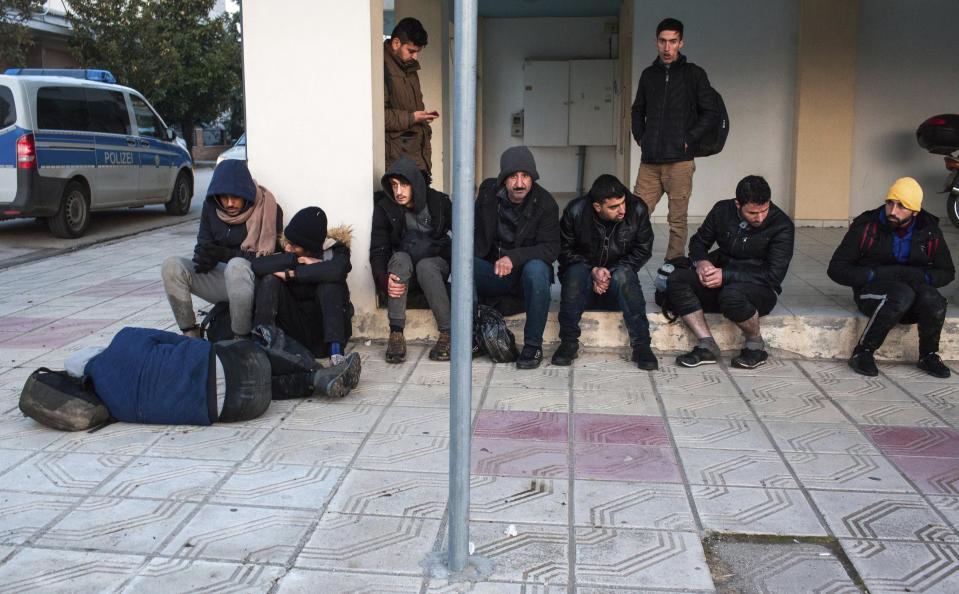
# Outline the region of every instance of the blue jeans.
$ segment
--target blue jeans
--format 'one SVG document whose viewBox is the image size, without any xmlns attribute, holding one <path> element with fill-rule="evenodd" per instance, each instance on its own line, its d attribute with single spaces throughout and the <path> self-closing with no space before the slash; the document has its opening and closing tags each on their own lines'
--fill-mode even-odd
<svg viewBox="0 0 959 594">
<path fill-rule="evenodd" d="M 549 307 L 551 266 L 542 260 L 531 260 L 524 265 L 521 270 L 515 267 L 509 275 L 502 277 L 495 276 L 493 264 L 479 258 L 474 258 L 474 286 L 479 297 L 500 297 L 508 295 L 523 296 L 526 315 L 526 322 L 524 328 L 524 345 L 541 348 Z"/>
<path fill-rule="evenodd" d="M 631 346 L 650 345 L 651 340 L 648 321 L 645 312 L 645 301 L 637 274 L 628 267 L 610 268 L 611 278 L 608 290 L 602 296 L 594 292 L 590 264 L 578 263 L 570 266 L 564 273 L 562 280 L 560 312 L 558 318 L 560 326 L 560 339 L 565 342 L 577 341 L 581 333 L 580 322 L 583 312 L 587 309 L 602 309 L 610 311 L 622 311 Z"/>
</svg>

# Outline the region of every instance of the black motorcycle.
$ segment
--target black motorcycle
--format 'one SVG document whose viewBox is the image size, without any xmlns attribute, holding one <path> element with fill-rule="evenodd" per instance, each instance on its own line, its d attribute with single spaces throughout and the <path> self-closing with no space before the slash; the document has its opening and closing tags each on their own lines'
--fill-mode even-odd
<svg viewBox="0 0 959 594">
<path fill-rule="evenodd" d="M 948 193 L 947 204 L 948 217 L 955 226 L 959 228 L 959 157 L 959 114 L 943 114 L 929 118 L 919 126 L 916 133 L 919 145 L 930 153 L 944 156 L 946 169 L 950 172 L 943 193 Z"/>
</svg>

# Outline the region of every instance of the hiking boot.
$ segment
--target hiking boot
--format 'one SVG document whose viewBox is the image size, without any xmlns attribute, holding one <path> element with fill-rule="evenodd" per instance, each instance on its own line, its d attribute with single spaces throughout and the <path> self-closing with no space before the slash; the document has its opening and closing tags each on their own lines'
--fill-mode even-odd
<svg viewBox="0 0 959 594">
<path fill-rule="evenodd" d="M 743 348 L 738 356 L 734 357 L 731 362 L 731 366 L 742 369 L 753 369 L 766 363 L 769 354 L 764 350 Z"/>
<path fill-rule="evenodd" d="M 688 353 L 676 357 L 676 363 L 681 366 L 689 368 L 696 367 L 705 364 L 717 364 L 717 357 L 713 352 L 703 347 L 696 346 Z"/>
<path fill-rule="evenodd" d="M 878 375 L 878 370 L 876 366 L 872 351 L 857 346 L 853 354 L 848 361 L 848 364 L 856 373 L 867 376 L 874 377 Z"/>
<path fill-rule="evenodd" d="M 428 354 L 430 360 L 437 361 L 450 361 L 451 336 L 449 331 L 440 332 L 439 336 Z"/>
<path fill-rule="evenodd" d="M 322 367 L 313 372 L 313 377 L 314 395 L 326 396 L 336 398 L 341 398 L 347 395 L 351 388 L 347 383 L 347 366 L 345 363 L 336 366 L 328 367 Z"/>
<path fill-rule="evenodd" d="M 357 352 L 352 352 L 346 356 L 343 365 L 345 365 L 345 381 L 348 391 L 358 386 L 362 367 L 362 361 L 360 356 Z"/>
<path fill-rule="evenodd" d="M 516 368 L 527 370 L 538 368 L 542 361 L 543 353 L 542 348 L 525 345 L 524 346 L 516 362 Z"/>
<path fill-rule="evenodd" d="M 578 356 L 578 341 L 563 341 L 556 350 L 552 356 L 551 361 L 552 364 L 558 366 L 569 366 Z"/>
<path fill-rule="evenodd" d="M 391 363 L 403 363 L 406 359 L 406 345 L 404 333 L 401 331 L 392 331 L 390 332 L 386 355 L 386 362 Z"/>
<path fill-rule="evenodd" d="M 632 352 L 631 361 L 636 362 L 638 369 L 650 371 L 658 369 L 658 361 L 650 346 L 643 344 L 641 345 L 633 346 Z"/>
<path fill-rule="evenodd" d="M 918 368 L 937 378 L 946 378 L 950 377 L 951 373 L 950 369 L 943 363 L 937 353 L 928 353 L 920 358 L 917 364 Z"/>
</svg>

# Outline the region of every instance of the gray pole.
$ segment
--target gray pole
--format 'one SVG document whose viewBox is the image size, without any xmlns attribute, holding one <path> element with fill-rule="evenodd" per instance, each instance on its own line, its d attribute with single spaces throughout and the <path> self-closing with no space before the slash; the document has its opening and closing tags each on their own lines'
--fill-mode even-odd
<svg viewBox="0 0 959 594">
<path fill-rule="evenodd" d="M 472 328 L 473 308 L 474 193 L 475 163 L 477 16 L 477 0 L 454 0 L 454 44 L 453 159 L 453 192 L 452 333 L 449 486 L 449 550 L 448 567 L 451 572 L 463 571 L 468 563 L 469 523 L 469 481 L 470 477 Z"/>
</svg>

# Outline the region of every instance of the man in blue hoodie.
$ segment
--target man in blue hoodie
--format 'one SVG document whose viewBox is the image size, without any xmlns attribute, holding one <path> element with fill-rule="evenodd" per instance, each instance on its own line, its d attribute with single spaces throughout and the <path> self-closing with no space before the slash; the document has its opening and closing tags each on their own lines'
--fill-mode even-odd
<svg viewBox="0 0 959 594">
<path fill-rule="evenodd" d="M 194 337 L 202 335 L 193 309 L 192 295 L 196 295 L 210 303 L 229 302 L 231 327 L 235 337 L 248 337 L 252 328 L 255 277 L 250 263 L 256 258 L 276 253 L 278 244 L 278 234 L 282 227 L 282 212 L 271 192 L 254 181 L 244 160 L 226 160 L 216 167 L 209 185 L 201 216 L 197 242 L 192 259 L 173 256 L 167 258 L 162 265 L 162 277 L 166 293 L 178 326 L 183 334 Z"/>
</svg>

